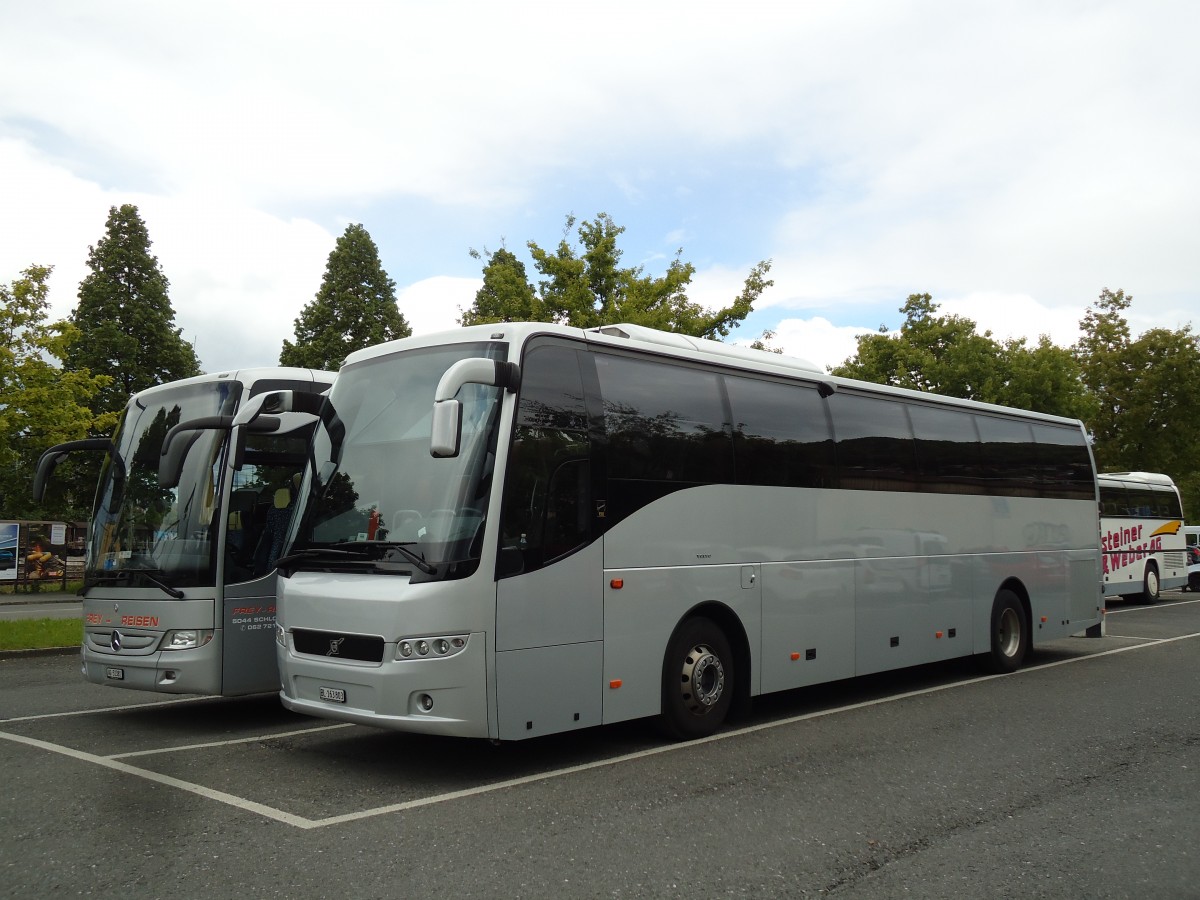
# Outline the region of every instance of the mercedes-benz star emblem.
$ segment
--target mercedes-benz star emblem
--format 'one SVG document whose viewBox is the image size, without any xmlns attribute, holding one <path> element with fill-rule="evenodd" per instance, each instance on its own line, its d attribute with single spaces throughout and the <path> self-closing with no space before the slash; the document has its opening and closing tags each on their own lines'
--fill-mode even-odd
<svg viewBox="0 0 1200 900">
<path fill-rule="evenodd" d="M 114 630 L 111 635 L 110 642 L 111 649 L 115 652 L 121 652 L 122 636 L 119 631 Z"/>
</svg>

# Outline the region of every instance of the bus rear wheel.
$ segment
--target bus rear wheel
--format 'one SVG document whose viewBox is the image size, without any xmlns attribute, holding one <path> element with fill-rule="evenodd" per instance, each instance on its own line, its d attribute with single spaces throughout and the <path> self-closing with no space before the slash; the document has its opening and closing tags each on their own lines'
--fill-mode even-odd
<svg viewBox="0 0 1200 900">
<path fill-rule="evenodd" d="M 1028 651 L 1030 639 L 1028 623 L 1024 608 L 1018 596 L 1012 590 L 1004 589 L 997 593 L 991 614 L 990 649 L 982 658 L 986 668 L 995 673 L 1006 673 L 1014 671 L 1020 667 Z"/>
<path fill-rule="evenodd" d="M 727 638 L 716 624 L 704 617 L 696 617 L 687 620 L 678 628 L 669 643 L 663 665 L 662 700 L 662 723 L 666 732 L 676 738 L 686 740 L 707 736 L 716 732 L 728 715 L 734 694 L 734 680 L 733 655 Z"/>
<path fill-rule="evenodd" d="M 1157 603 L 1160 598 L 1160 585 L 1157 567 L 1153 562 L 1147 564 L 1144 576 L 1142 599 L 1144 603 Z"/>
</svg>

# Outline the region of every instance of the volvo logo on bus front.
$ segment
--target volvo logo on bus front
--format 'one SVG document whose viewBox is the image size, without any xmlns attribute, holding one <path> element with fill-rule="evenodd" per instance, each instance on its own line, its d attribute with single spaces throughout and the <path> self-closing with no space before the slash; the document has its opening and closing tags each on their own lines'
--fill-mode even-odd
<svg viewBox="0 0 1200 900">
<path fill-rule="evenodd" d="M 119 631 L 114 630 L 111 635 L 110 642 L 111 649 L 115 652 L 121 652 L 122 637 Z"/>
<path fill-rule="evenodd" d="M 329 641 L 329 649 L 326 654 L 328 656 L 338 656 L 340 645 L 344 642 L 345 638 L 343 637 Z"/>
</svg>

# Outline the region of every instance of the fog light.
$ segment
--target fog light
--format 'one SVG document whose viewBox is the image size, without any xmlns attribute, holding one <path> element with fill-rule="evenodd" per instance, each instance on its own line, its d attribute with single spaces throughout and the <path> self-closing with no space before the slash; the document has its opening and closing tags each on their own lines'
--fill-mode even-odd
<svg viewBox="0 0 1200 900">
<path fill-rule="evenodd" d="M 407 640 L 400 643 L 398 650 L 401 657 L 406 658 L 411 657 L 413 653 L 413 647 Z"/>
<path fill-rule="evenodd" d="M 422 694 L 418 699 L 418 703 L 421 710 L 425 712 L 428 712 L 432 710 L 434 703 L 433 698 L 427 694 Z"/>
<path fill-rule="evenodd" d="M 417 642 L 417 651 L 419 655 L 424 656 L 428 654 L 429 650 L 429 641 L 421 640 Z"/>
<path fill-rule="evenodd" d="M 446 654 L 450 648 L 449 642 L 443 638 L 439 638 L 433 642 L 434 649 L 437 654 L 442 655 Z"/>
</svg>

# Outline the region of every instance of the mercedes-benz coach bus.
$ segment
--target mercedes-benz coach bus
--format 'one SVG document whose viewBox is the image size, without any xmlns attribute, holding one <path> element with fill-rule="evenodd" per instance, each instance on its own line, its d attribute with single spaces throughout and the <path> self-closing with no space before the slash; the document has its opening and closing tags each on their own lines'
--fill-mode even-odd
<svg viewBox="0 0 1200 900">
<path fill-rule="evenodd" d="M 55 466 L 72 451 L 105 453 L 88 540 L 84 574 L 82 671 L 88 682 L 162 692 L 235 695 L 276 690 L 279 684 L 274 651 L 275 585 L 274 558 L 279 555 L 315 418 L 305 413 L 260 418 L 252 428 L 232 428 L 233 417 L 248 399 L 273 390 L 318 393 L 332 385 L 334 373 L 272 366 L 201 376 L 150 388 L 131 397 L 111 438 L 71 442 L 48 450 L 40 459 L 33 492 L 40 497 Z"/>
<path fill-rule="evenodd" d="M 262 412 L 305 409 L 320 414 L 286 555 L 279 561 L 277 640 L 283 705 L 306 714 L 415 732 L 509 740 L 655 715 L 684 738 L 708 734 L 755 695 L 960 656 L 979 655 L 1001 672 L 1019 667 L 1032 644 L 1101 629 L 1096 481 L 1089 445 L 1079 421 L 833 378 L 803 361 L 630 325 L 584 330 L 556 325 L 504 323 L 406 339 L 351 354 L 326 400 L 283 394 L 264 398 Z"/>
<path fill-rule="evenodd" d="M 1138 472 L 1098 474 L 1101 509 L 1101 531 L 1103 592 L 1106 597 L 1118 596 L 1154 604 L 1159 600 L 1161 591 L 1184 586 L 1188 579 L 1185 529 L 1180 494 L 1172 479 L 1165 474 Z"/>
</svg>

